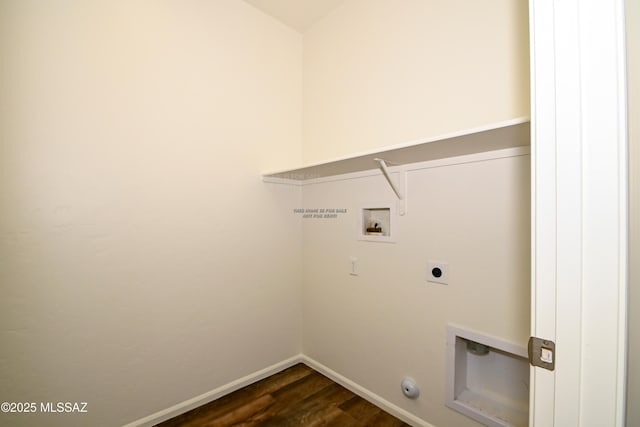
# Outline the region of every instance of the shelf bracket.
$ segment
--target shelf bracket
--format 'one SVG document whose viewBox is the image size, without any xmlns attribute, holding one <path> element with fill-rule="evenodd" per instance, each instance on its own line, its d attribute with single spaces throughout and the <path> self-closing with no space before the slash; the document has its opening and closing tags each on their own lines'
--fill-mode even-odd
<svg viewBox="0 0 640 427">
<path fill-rule="evenodd" d="M 402 216 L 406 214 L 406 172 L 402 166 L 398 172 L 398 184 L 392 178 L 385 160 L 378 158 L 373 159 L 378 163 L 383 173 L 389 184 L 398 198 L 398 213 Z"/>
</svg>

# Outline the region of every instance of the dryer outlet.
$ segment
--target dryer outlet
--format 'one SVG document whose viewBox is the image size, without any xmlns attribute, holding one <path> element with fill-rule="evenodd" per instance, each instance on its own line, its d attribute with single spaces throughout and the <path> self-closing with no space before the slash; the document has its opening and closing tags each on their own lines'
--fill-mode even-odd
<svg viewBox="0 0 640 427">
<path fill-rule="evenodd" d="M 449 279 L 449 266 L 447 262 L 433 261 L 428 261 L 427 269 L 426 280 L 430 282 L 448 285 Z"/>
</svg>

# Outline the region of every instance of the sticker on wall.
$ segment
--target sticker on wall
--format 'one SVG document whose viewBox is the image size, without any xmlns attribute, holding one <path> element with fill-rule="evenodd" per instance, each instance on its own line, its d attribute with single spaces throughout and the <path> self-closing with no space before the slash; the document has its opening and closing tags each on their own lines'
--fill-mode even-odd
<svg viewBox="0 0 640 427">
<path fill-rule="evenodd" d="M 303 219 L 337 219 L 340 215 L 345 214 L 348 212 L 346 208 L 296 208 L 292 210 L 294 214 L 301 215 Z"/>
</svg>

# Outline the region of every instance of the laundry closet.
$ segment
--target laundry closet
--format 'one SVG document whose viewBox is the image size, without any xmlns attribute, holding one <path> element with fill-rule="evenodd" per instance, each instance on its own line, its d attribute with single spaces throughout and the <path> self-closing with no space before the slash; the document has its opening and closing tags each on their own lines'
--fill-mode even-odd
<svg viewBox="0 0 640 427">
<path fill-rule="evenodd" d="M 529 335 L 530 303 L 530 168 L 528 3 L 524 2 L 415 2 L 346 2 L 303 34 L 303 162 L 263 173 L 265 185 L 299 185 L 302 200 L 299 212 L 289 213 L 292 221 L 302 221 L 303 267 L 303 353 L 323 371 L 330 370 L 403 411 L 418 423 L 423 420 L 435 425 L 462 425 L 523 426 L 528 424 L 529 366 L 525 349 Z M 402 379 L 409 376 L 420 386 L 420 397 L 412 400 L 400 393 Z M 473 351 L 473 345 L 482 345 L 483 351 Z"/>
</svg>

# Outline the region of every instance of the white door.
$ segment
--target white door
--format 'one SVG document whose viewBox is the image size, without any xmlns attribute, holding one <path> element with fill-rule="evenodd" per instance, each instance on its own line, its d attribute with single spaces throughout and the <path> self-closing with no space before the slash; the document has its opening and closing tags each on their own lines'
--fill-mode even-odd
<svg viewBox="0 0 640 427">
<path fill-rule="evenodd" d="M 555 371 L 532 367 L 530 425 L 535 427 L 606 426 L 623 426 L 626 340 L 626 202 L 626 98 L 623 0 L 530 0 L 532 111 L 532 335 L 556 343 Z"/>
</svg>

